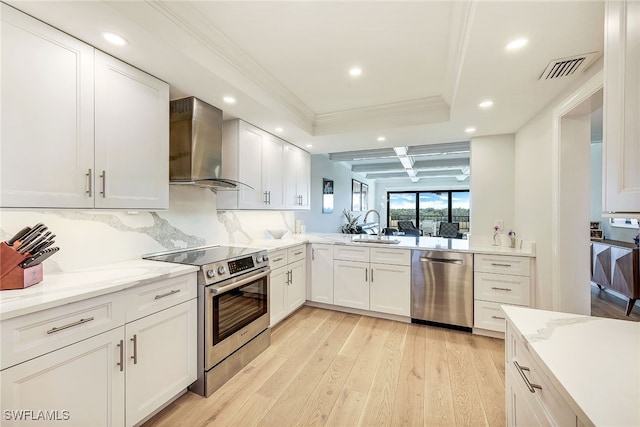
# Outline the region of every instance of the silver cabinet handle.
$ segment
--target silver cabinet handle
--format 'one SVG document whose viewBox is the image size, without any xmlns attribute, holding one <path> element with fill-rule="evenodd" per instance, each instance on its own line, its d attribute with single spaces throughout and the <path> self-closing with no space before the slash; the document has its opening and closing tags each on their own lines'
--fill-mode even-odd
<svg viewBox="0 0 640 427">
<path fill-rule="evenodd" d="M 103 199 L 104 198 L 106 198 L 106 171 L 103 170 L 101 175 L 100 176 L 101 180 L 102 178 L 102 191 L 99 193 L 102 194 Z"/>
<path fill-rule="evenodd" d="M 495 263 L 491 263 L 492 266 L 499 267 L 512 267 L 512 265 L 510 264 Z"/>
<path fill-rule="evenodd" d="M 512 291 L 512 289 L 508 288 L 492 287 L 490 288 L 493 290 L 508 291 Z"/>
<path fill-rule="evenodd" d="M 86 192 L 91 199 L 92 195 L 92 170 L 90 167 L 87 174 L 84 175 L 87 176 L 88 180 L 88 189 Z"/>
<path fill-rule="evenodd" d="M 298 251 L 293 253 L 295 254 L 293 255 L 299 255 L 303 253 L 303 251 Z"/>
<path fill-rule="evenodd" d="M 365 282 L 369 281 L 368 280 L 368 268 L 365 268 Z"/>
<path fill-rule="evenodd" d="M 282 257 L 272 260 L 274 262 L 278 262 L 283 260 L 283 258 Z"/>
<path fill-rule="evenodd" d="M 541 386 L 537 384 L 531 383 L 524 373 L 524 371 L 526 371 L 530 372 L 530 368 L 522 366 L 518 364 L 518 362 L 514 360 L 513 362 L 528 388 L 531 393 L 535 393 L 535 389 L 539 389 L 542 390 Z"/>
<path fill-rule="evenodd" d="M 267 192 L 268 197 L 267 200 L 267 204 L 270 205 L 271 203 L 271 196 L 270 192 L 271 194 L 270 190 L 268 191 Z"/>
<path fill-rule="evenodd" d="M 46 334 L 51 334 L 56 333 L 65 329 L 66 329 L 86 323 L 94 320 L 94 317 L 89 317 L 91 318 L 81 319 L 75 322 L 65 325 L 61 327 L 54 327 L 46 332 L 48 333 Z"/>
<path fill-rule="evenodd" d="M 264 191 L 264 197 L 263 202 L 266 206 L 267 202 L 268 204 L 267 199 L 267 191 Z"/>
<path fill-rule="evenodd" d="M 133 358 L 133 363 L 136 364 L 137 364 L 137 359 L 138 355 L 137 354 L 137 336 L 135 333 L 132 338 L 129 340 L 133 342 L 133 354 L 131 357 L 132 360 Z"/>
<path fill-rule="evenodd" d="M 371 268 L 371 272 L 370 277 L 371 278 L 370 282 L 373 283 L 374 281 L 374 270 L 375 269 Z"/>
<path fill-rule="evenodd" d="M 124 359 L 123 361 L 124 355 L 124 344 L 123 340 L 120 340 L 119 344 L 116 345 L 119 347 L 119 361 L 117 364 L 119 367 L 120 372 L 122 372 L 124 368 Z"/>
<path fill-rule="evenodd" d="M 505 320 L 505 318 L 503 317 L 493 315 L 492 318 L 498 320 Z"/>
<path fill-rule="evenodd" d="M 315 260 L 315 250 L 316 249 L 312 248 L 312 260 Z"/>
<path fill-rule="evenodd" d="M 176 289 L 178 290 L 173 290 L 169 292 L 163 294 L 157 295 L 155 296 L 155 300 L 156 300 L 172 295 L 180 292 L 182 290 Z"/>
</svg>

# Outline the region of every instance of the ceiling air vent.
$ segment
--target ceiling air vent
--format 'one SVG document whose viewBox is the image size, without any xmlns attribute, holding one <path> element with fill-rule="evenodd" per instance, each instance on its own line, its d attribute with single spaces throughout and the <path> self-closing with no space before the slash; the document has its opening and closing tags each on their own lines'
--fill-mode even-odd
<svg viewBox="0 0 640 427">
<path fill-rule="evenodd" d="M 590 53 L 554 60 L 550 62 L 540 77 L 540 80 L 549 80 L 576 74 L 578 71 L 582 72 L 599 56 L 599 52 L 592 52 Z"/>
</svg>

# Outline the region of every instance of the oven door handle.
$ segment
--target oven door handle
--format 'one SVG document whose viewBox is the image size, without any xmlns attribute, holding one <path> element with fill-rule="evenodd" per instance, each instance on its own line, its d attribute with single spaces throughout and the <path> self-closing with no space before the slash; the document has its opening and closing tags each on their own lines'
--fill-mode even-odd
<svg viewBox="0 0 640 427">
<path fill-rule="evenodd" d="M 268 276 L 270 273 L 270 269 L 267 270 L 257 275 L 253 275 L 249 277 L 219 288 L 213 288 L 208 291 L 215 295 L 221 294 L 242 286 L 262 278 Z"/>
</svg>

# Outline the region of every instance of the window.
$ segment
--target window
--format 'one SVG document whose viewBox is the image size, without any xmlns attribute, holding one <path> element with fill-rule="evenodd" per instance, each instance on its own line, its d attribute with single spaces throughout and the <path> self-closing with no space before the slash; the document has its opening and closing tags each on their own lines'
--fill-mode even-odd
<svg viewBox="0 0 640 427">
<path fill-rule="evenodd" d="M 398 228 L 398 221 L 411 221 L 416 228 L 422 230 L 423 235 L 437 236 L 440 222 L 458 222 L 460 226 L 460 232 L 469 232 L 469 191 L 425 191 L 423 192 L 391 192 L 387 193 L 388 204 L 387 209 L 388 214 L 387 223 L 389 227 Z"/>
</svg>

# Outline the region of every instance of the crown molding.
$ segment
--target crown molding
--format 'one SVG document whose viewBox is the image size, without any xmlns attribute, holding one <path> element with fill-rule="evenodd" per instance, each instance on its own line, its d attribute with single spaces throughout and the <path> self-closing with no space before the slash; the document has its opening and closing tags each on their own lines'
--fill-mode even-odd
<svg viewBox="0 0 640 427">
<path fill-rule="evenodd" d="M 328 113 L 318 114 L 314 126 L 314 135 L 319 136 L 347 132 L 354 132 L 363 130 L 395 128 L 395 127 L 421 125 L 449 121 L 449 105 L 439 96 L 423 98 L 406 101 L 384 104 Z"/>
<path fill-rule="evenodd" d="M 476 8 L 476 0 L 455 1 L 452 11 L 449 39 L 450 40 L 444 86 L 443 98 L 452 106 L 456 98 L 470 36 Z"/>
</svg>

